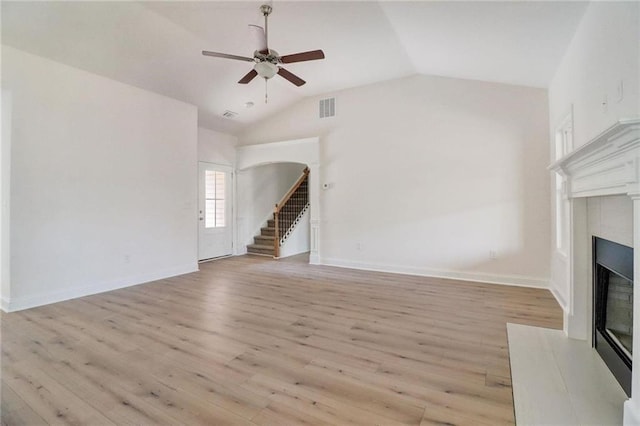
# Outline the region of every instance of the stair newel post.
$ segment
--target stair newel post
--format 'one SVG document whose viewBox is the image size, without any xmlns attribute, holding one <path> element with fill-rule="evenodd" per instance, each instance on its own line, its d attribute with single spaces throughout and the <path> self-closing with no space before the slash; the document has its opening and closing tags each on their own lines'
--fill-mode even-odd
<svg viewBox="0 0 640 426">
<path fill-rule="evenodd" d="M 279 243 L 280 239 L 279 234 L 279 213 L 278 204 L 276 204 L 274 210 L 274 221 L 275 225 L 274 238 L 274 256 L 275 258 L 279 258 L 279 248 L 280 244 Z"/>
</svg>

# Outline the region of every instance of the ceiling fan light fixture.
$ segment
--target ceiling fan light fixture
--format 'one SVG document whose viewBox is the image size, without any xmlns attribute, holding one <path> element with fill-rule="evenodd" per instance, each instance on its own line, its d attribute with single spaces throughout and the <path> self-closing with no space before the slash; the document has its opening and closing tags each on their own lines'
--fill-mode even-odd
<svg viewBox="0 0 640 426">
<path fill-rule="evenodd" d="M 260 62 L 255 65 L 254 69 L 261 78 L 269 79 L 276 75 L 278 71 L 278 67 L 274 64 L 269 62 Z"/>
</svg>

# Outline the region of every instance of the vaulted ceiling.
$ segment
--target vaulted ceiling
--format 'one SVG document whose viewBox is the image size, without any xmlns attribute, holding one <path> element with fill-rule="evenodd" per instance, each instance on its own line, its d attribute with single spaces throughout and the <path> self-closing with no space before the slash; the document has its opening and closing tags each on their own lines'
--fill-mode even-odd
<svg viewBox="0 0 640 426">
<path fill-rule="evenodd" d="M 191 103 L 198 107 L 200 126 L 233 133 L 288 106 L 305 97 L 419 73 L 538 87 L 547 87 L 586 7 L 584 2 L 393 1 L 389 2 L 368 1 L 346 2 L 327 1 L 271 2 L 273 12 L 269 19 L 269 45 L 282 54 L 318 49 L 324 49 L 326 60 L 291 64 L 287 68 L 308 82 L 299 88 L 277 76 L 268 81 L 269 103 L 264 103 L 265 81 L 257 78 L 248 85 L 236 84 L 251 68 L 251 63 L 202 56 L 201 50 L 210 50 L 251 57 L 255 48 L 247 24 L 264 24 L 258 9 L 262 2 L 184 2 L 18 2 L 2 1 L 2 43 L 132 85 Z M 236 111 L 238 116 L 232 119 L 221 118 L 225 110 Z M 252 101 L 256 106 L 248 109 L 243 105 Z"/>
</svg>

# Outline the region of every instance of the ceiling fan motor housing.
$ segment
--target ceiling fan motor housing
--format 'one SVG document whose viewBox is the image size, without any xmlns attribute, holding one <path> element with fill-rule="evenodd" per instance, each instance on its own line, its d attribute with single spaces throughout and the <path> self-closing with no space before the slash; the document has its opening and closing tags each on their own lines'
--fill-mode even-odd
<svg viewBox="0 0 640 426">
<path fill-rule="evenodd" d="M 262 62 L 266 61 L 267 62 L 271 62 L 269 63 L 276 64 L 281 63 L 280 56 L 278 52 L 272 49 L 268 49 L 268 53 L 263 53 L 259 51 L 255 51 L 254 53 L 254 57 L 257 61 Z"/>
</svg>

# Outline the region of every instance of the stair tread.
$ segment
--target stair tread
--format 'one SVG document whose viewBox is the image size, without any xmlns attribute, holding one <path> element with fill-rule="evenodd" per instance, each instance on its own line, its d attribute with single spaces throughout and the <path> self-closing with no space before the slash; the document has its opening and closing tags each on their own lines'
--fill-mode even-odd
<svg viewBox="0 0 640 426">
<path fill-rule="evenodd" d="M 271 245 L 254 244 L 250 244 L 246 246 L 249 248 L 252 248 L 264 250 L 273 250 L 274 247 Z"/>
</svg>

